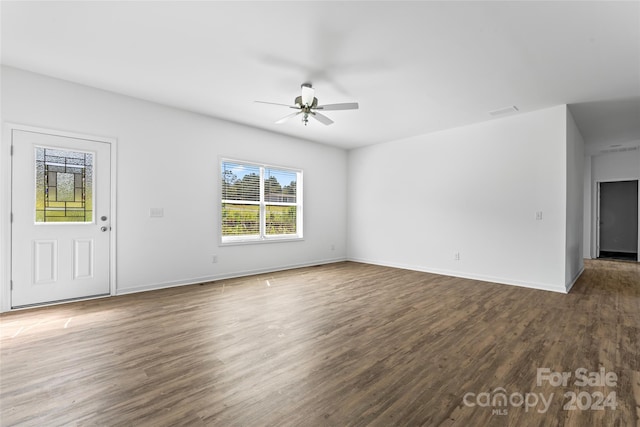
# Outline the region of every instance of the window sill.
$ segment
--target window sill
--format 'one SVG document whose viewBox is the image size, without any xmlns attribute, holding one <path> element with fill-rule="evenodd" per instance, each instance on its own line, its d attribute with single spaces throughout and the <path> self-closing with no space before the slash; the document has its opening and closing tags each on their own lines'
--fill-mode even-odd
<svg viewBox="0 0 640 427">
<path fill-rule="evenodd" d="M 219 244 L 219 246 L 251 245 L 256 244 L 281 243 L 279 242 L 292 242 L 303 241 L 304 239 L 303 237 L 291 236 L 284 236 L 280 237 L 260 238 L 248 238 L 244 239 L 242 238 L 236 239 L 222 240 Z"/>
</svg>

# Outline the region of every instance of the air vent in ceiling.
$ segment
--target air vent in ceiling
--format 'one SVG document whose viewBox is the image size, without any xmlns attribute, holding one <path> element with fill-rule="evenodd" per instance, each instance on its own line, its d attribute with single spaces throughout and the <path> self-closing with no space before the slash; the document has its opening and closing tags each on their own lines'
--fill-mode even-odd
<svg viewBox="0 0 640 427">
<path fill-rule="evenodd" d="M 510 107 L 506 107 L 495 110 L 489 112 L 489 115 L 494 116 L 498 116 L 517 112 L 519 111 L 517 107 L 515 106 L 508 106 Z"/>
</svg>

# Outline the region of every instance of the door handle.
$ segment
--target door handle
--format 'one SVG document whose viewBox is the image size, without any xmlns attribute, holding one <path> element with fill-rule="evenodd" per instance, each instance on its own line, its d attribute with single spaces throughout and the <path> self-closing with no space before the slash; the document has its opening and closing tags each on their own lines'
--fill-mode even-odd
<svg viewBox="0 0 640 427">
<path fill-rule="evenodd" d="M 103 232 L 105 232 L 109 230 L 109 227 L 105 226 L 103 226 L 99 229 Z"/>
</svg>

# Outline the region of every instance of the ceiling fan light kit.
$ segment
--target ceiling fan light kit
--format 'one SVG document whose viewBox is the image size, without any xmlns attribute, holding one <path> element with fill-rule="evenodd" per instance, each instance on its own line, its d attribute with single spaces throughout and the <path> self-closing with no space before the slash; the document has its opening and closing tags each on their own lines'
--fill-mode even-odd
<svg viewBox="0 0 640 427">
<path fill-rule="evenodd" d="M 325 110 L 329 111 L 342 110 L 349 110 L 358 109 L 359 106 L 357 102 L 322 105 L 318 105 L 318 100 L 315 96 L 315 91 L 310 83 L 303 83 L 301 86 L 301 95 L 295 98 L 293 106 L 289 105 L 262 101 L 254 101 L 260 103 L 284 106 L 290 108 L 298 110 L 276 121 L 275 124 L 281 124 L 286 122 L 290 119 L 302 114 L 302 122 L 306 127 L 310 116 L 325 125 L 330 125 L 334 123 L 330 118 L 318 112 L 317 110 Z"/>
</svg>

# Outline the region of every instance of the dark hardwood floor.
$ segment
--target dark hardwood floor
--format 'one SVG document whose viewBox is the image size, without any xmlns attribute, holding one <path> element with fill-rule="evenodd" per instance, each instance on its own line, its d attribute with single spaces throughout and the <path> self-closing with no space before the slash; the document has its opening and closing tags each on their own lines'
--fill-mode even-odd
<svg viewBox="0 0 640 427">
<path fill-rule="evenodd" d="M 505 426 L 638 426 L 640 418 L 640 273 L 639 264 L 598 260 L 586 262 L 586 270 L 568 295 L 349 262 L 3 314 L 1 319 L 0 388 L 1 426 L 342 426 L 346 425 Z M 609 374 L 609 385 L 579 385 L 576 369 Z M 571 373 L 566 386 L 537 381 L 538 368 Z M 571 399 L 563 394 L 576 393 L 575 410 L 565 410 Z"/>
</svg>

